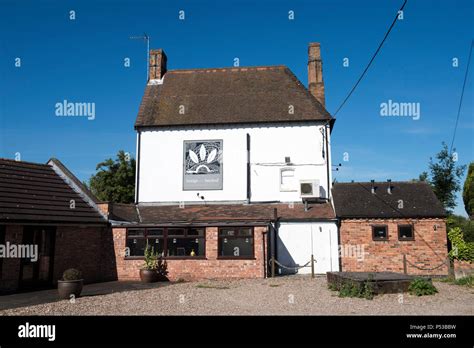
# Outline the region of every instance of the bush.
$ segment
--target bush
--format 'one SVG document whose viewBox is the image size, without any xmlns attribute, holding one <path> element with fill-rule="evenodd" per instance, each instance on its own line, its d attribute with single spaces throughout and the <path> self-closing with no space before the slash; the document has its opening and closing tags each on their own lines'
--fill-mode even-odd
<svg viewBox="0 0 474 348">
<path fill-rule="evenodd" d="M 429 281 L 423 278 L 417 278 L 411 282 L 408 289 L 410 294 L 418 296 L 431 295 L 432 295 L 438 292 L 435 286 Z"/>
<path fill-rule="evenodd" d="M 144 254 L 144 262 L 143 269 L 154 271 L 163 276 L 165 276 L 168 274 L 166 261 L 164 261 L 162 257 L 159 253 L 154 251 L 154 248 L 149 246 L 147 242 Z"/>
<path fill-rule="evenodd" d="M 361 285 L 359 285 L 353 282 L 345 283 L 342 285 L 339 291 L 339 297 L 351 297 L 364 298 L 371 301 L 374 297 L 374 291 L 372 281 L 371 283 L 370 279 Z"/>
<path fill-rule="evenodd" d="M 460 227 L 455 227 L 450 229 L 448 233 L 448 237 L 452 245 L 452 249 L 449 253 L 450 259 L 456 259 L 461 261 L 465 261 L 474 262 L 474 243 L 465 241 L 464 236 L 462 231 Z"/>
<path fill-rule="evenodd" d="M 73 268 L 69 268 L 71 269 L 68 269 L 63 272 L 63 277 L 62 275 L 63 280 L 68 281 L 80 280 L 82 279 L 82 275 L 81 271 L 78 270 Z"/>
</svg>

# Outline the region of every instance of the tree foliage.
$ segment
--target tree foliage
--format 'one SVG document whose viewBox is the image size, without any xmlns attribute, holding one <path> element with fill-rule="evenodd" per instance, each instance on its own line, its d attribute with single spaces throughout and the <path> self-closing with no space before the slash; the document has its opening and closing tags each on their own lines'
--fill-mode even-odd
<svg viewBox="0 0 474 348">
<path fill-rule="evenodd" d="M 468 216 L 473 217 L 474 213 L 474 162 L 471 162 L 469 166 L 467 175 L 466 179 L 464 183 L 463 192 L 463 200 L 466 212 L 467 212 Z"/>
<path fill-rule="evenodd" d="M 430 182 L 434 192 L 443 205 L 450 214 L 456 206 L 456 193 L 461 190 L 461 186 L 460 181 L 466 167 L 463 165 L 457 165 L 454 156 L 449 153 L 447 144 L 443 142 L 441 151 L 435 155 L 436 162 L 431 156 L 429 164 L 429 173 L 423 172 L 420 176 L 420 180 Z"/>
<path fill-rule="evenodd" d="M 130 155 L 121 150 L 119 151 L 115 160 L 110 158 L 100 163 L 96 167 L 96 173 L 89 180 L 89 187 L 91 191 L 99 200 L 117 203 L 131 203 L 134 201 L 135 183 L 135 159 L 131 158 Z"/>
<path fill-rule="evenodd" d="M 447 222 L 447 231 L 452 230 L 450 229 L 458 228 L 462 231 L 464 238 L 466 242 L 474 242 L 474 221 L 468 219 L 462 216 L 458 215 L 450 215 L 447 219 L 446 224 Z"/>
<path fill-rule="evenodd" d="M 473 262 L 474 260 L 474 243 L 465 241 L 462 230 L 457 227 L 452 229 L 448 233 L 448 237 L 451 243 L 452 247 L 451 251 L 449 252 L 449 256 L 453 259 L 457 259 L 457 260 Z"/>
</svg>

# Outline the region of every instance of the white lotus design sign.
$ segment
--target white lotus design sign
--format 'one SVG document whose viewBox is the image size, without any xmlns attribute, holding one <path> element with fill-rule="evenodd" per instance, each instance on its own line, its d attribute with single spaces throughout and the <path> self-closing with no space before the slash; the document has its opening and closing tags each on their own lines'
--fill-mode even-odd
<svg viewBox="0 0 474 348">
<path fill-rule="evenodd" d="M 183 189 L 187 190 L 210 189 L 208 190 L 218 189 L 222 189 L 222 140 L 208 140 L 204 141 L 184 141 L 184 168 Z"/>
</svg>

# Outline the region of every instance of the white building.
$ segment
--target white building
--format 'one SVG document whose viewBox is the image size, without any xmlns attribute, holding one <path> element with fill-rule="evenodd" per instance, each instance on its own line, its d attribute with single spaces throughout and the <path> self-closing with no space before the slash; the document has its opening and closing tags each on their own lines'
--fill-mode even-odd
<svg viewBox="0 0 474 348">
<path fill-rule="evenodd" d="M 339 270 L 337 225 L 331 201 L 331 159 L 330 136 L 334 120 L 325 109 L 324 87 L 319 43 L 311 43 L 308 50 L 308 90 L 286 66 L 275 66 L 178 70 L 167 70 L 167 59 L 163 50 L 152 50 L 150 56 L 150 79 L 147 85 L 135 125 L 137 133 L 137 167 L 136 198 L 138 217 L 125 236 L 129 240 L 138 231 L 147 237 L 152 229 L 163 228 L 163 254 L 168 257 L 181 256 L 182 262 L 175 261 L 175 274 L 183 274 L 182 270 L 196 256 L 216 260 L 209 266 L 196 267 L 204 274 L 225 275 L 228 264 L 221 260 L 232 256 L 247 264 L 244 260 L 256 260 L 250 268 L 249 275 L 237 272 L 234 276 L 251 276 L 269 273 L 268 262 L 272 257 L 287 268 L 278 268 L 278 272 L 293 272 L 292 267 L 307 266 L 299 269 L 298 273 L 309 273 L 311 254 L 316 258 L 315 269 L 317 273 Z M 206 248 L 201 246 L 197 255 L 188 233 L 194 227 L 202 227 Z M 183 228 L 183 239 L 177 241 L 172 234 L 176 228 Z M 253 244 L 252 252 L 240 253 L 246 248 L 244 242 Z M 217 248 L 210 246 L 217 235 Z M 241 240 L 231 238 L 242 234 Z M 135 257 L 142 253 L 138 247 Z M 180 243 L 179 251 L 173 246 Z"/>
</svg>

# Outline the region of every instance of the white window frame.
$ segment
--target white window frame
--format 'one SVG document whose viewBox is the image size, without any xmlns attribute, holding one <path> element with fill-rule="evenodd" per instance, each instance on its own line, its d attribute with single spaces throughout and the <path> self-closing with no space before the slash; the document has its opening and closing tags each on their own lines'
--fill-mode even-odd
<svg viewBox="0 0 474 348">
<path fill-rule="evenodd" d="M 297 192 L 298 190 L 296 179 L 295 170 L 294 168 L 280 168 L 279 173 L 279 180 L 280 192 Z M 294 175 L 292 175 L 294 181 L 293 186 L 295 187 L 287 187 L 289 186 L 283 184 L 283 173 L 285 173 L 286 172 L 290 172 Z"/>
</svg>

